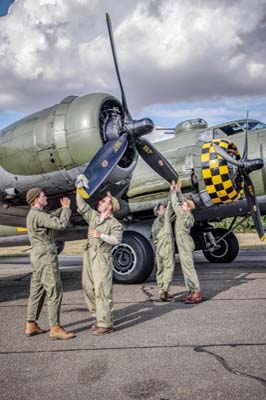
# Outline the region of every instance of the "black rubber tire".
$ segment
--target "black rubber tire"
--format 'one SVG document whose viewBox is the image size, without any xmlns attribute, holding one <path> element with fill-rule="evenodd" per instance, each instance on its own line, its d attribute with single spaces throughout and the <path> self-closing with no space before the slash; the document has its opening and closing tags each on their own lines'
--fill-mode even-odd
<svg viewBox="0 0 266 400">
<path fill-rule="evenodd" d="M 239 243 L 236 237 L 233 232 L 230 232 L 224 239 L 219 242 L 220 248 L 213 252 L 210 252 L 206 250 L 203 250 L 203 253 L 207 260 L 213 263 L 230 263 L 235 259 L 238 254 L 239 250 Z M 212 232 L 216 240 L 224 235 L 228 231 L 223 228 L 215 228 Z"/>
<path fill-rule="evenodd" d="M 112 251 L 113 261 L 113 278 L 116 283 L 130 284 L 141 283 L 145 281 L 150 275 L 154 266 L 154 252 L 152 247 L 146 237 L 135 231 L 124 231 L 123 240 L 121 244 L 114 247 Z"/>
<path fill-rule="evenodd" d="M 65 242 L 60 240 L 56 240 L 55 242 L 57 251 L 57 254 L 60 255 L 64 249 L 65 245 Z"/>
</svg>

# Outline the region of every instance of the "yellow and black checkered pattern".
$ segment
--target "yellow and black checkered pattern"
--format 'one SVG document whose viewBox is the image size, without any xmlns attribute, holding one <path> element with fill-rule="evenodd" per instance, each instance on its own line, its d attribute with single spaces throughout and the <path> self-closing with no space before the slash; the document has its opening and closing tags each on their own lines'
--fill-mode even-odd
<svg viewBox="0 0 266 400">
<path fill-rule="evenodd" d="M 205 143 L 202 147 L 201 154 L 202 176 L 203 177 L 206 189 L 211 199 L 214 204 L 227 204 L 239 199 L 241 196 L 241 190 L 240 192 L 235 188 L 234 184 L 229 175 L 229 170 L 227 161 L 217 154 L 212 144 L 214 142 L 226 151 L 229 147 L 235 150 L 236 160 L 240 160 L 240 155 L 236 147 L 232 142 L 225 139 L 214 139 L 213 141 Z"/>
</svg>

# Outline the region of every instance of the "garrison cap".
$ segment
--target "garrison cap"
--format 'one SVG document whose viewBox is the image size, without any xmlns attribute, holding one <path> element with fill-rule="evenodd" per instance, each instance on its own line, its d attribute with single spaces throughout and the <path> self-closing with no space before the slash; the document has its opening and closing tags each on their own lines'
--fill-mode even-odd
<svg viewBox="0 0 266 400">
<path fill-rule="evenodd" d="M 40 188 L 33 188 L 29 190 L 28 191 L 26 195 L 26 200 L 29 205 L 31 205 L 35 202 L 34 201 L 40 194 L 43 190 Z"/>
</svg>

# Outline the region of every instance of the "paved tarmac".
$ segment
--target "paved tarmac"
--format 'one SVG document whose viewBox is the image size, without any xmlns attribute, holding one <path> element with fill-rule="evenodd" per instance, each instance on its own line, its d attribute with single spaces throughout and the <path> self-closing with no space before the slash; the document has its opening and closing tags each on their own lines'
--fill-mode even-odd
<svg viewBox="0 0 266 400">
<path fill-rule="evenodd" d="M 0 399 L 91 400 L 135 400 L 185 400 L 189 399 L 266 400 L 266 250 L 241 250 L 238 257 L 232 264 L 209 264 L 199 252 L 194 255 L 205 301 L 198 305 L 185 305 L 177 299 L 184 291 L 183 281 L 179 266 L 178 256 L 172 291 L 177 295 L 172 303 L 159 303 L 154 274 L 144 285 L 114 285 L 114 316 L 116 332 L 102 337 L 94 337 L 89 329 L 93 321 L 86 308 L 80 283 L 81 257 L 60 257 L 64 289 L 64 296 L 62 308 L 62 323 L 66 329 L 77 334 L 75 339 L 67 341 L 50 341 L 47 334 L 28 338 L 24 336 L 30 270 L 27 258 L 0 258 L 0 330 Z M 47 328 L 47 309 L 45 305 L 39 322 L 42 327 Z"/>
</svg>

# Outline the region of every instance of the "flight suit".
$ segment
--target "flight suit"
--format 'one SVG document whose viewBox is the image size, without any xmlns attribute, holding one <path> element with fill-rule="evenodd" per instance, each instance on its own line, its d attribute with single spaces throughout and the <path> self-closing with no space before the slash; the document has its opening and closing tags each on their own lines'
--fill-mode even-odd
<svg viewBox="0 0 266 400">
<path fill-rule="evenodd" d="M 37 320 L 41 311 L 45 297 L 47 293 L 47 302 L 49 321 L 50 326 L 60 326 L 60 310 L 63 293 L 61 277 L 59 271 L 57 250 L 54 239 L 54 230 L 64 230 L 67 226 L 71 213 L 70 208 L 61 208 L 50 214 L 36 207 L 32 206 L 28 214 L 26 223 L 29 237 L 32 248 L 30 257 L 31 261 L 32 273 L 27 315 L 27 321 L 33 321 Z"/>
<path fill-rule="evenodd" d="M 183 193 L 179 192 L 171 191 L 170 196 L 171 204 L 174 211 L 176 215 L 175 228 L 175 232 L 176 244 L 177 244 L 180 262 L 187 290 L 193 292 L 200 291 L 200 287 L 197 273 L 194 266 L 193 253 L 195 246 L 193 239 L 190 235 L 190 231 L 194 223 L 194 218 L 191 212 L 183 210 L 181 206 L 184 201 Z"/>
<path fill-rule="evenodd" d="M 175 264 L 174 253 L 173 231 L 172 233 L 171 216 L 173 215 L 173 211 L 169 201 L 167 206 L 163 215 L 159 215 L 154 221 L 151 229 L 152 237 L 154 243 L 156 248 L 156 254 L 157 268 L 156 279 L 160 294 L 165 291 L 169 290 L 173 275 Z"/>
<path fill-rule="evenodd" d="M 111 252 L 113 245 L 107 243 L 100 238 L 88 237 L 83 258 L 82 285 L 87 305 L 93 316 L 96 316 L 97 326 L 104 328 L 112 327 L 113 323 L 112 318 L 112 261 Z M 78 211 L 89 225 L 89 230 L 97 230 L 106 235 L 111 235 L 115 237 L 120 244 L 122 240 L 123 227 L 112 215 L 101 221 L 99 212 L 92 209 L 87 203 L 83 202 L 81 206 L 78 202 Z"/>
</svg>

